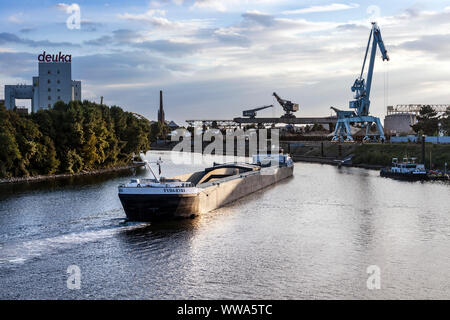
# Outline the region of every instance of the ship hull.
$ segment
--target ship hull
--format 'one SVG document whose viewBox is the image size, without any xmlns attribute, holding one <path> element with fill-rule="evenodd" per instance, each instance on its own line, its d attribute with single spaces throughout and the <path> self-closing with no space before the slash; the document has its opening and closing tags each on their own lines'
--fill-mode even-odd
<svg viewBox="0 0 450 320">
<path fill-rule="evenodd" d="M 121 202 L 128 219 L 132 221 L 155 221 L 176 218 L 187 218 L 195 216 L 198 211 L 198 196 L 194 195 L 190 196 L 186 196 L 173 194 L 172 195 L 124 194 L 119 194 L 119 198 Z"/>
<path fill-rule="evenodd" d="M 388 170 L 381 170 L 380 172 L 380 176 L 385 177 L 401 180 L 410 181 L 420 181 L 429 180 L 427 174 L 420 174 L 406 173 L 402 173 L 392 172 Z"/>
<path fill-rule="evenodd" d="M 222 180 L 207 183 L 197 186 L 201 191 L 197 193 L 189 194 L 145 194 L 119 193 L 119 197 L 128 219 L 134 221 L 157 221 L 170 219 L 189 218 L 208 212 L 244 197 L 252 193 L 274 184 L 293 175 L 293 166 L 285 167 L 265 168 L 260 171 L 242 174 Z"/>
</svg>

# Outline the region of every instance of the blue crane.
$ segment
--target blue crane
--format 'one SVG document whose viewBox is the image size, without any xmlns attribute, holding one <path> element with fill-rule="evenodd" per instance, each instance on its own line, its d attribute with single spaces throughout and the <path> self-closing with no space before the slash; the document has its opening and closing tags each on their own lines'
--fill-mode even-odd
<svg viewBox="0 0 450 320">
<path fill-rule="evenodd" d="M 371 116 L 369 116 L 370 96 L 376 52 L 378 46 L 381 52 L 383 61 L 389 61 L 389 57 L 381 36 L 380 30 L 377 24 L 373 21 L 362 68 L 360 75 L 355 81 L 351 89 L 355 93 L 354 100 L 349 102 L 349 107 L 356 111 L 344 111 L 331 107 L 336 113 L 338 118 L 334 134 L 333 141 L 338 141 L 346 137 L 344 141 L 354 141 L 350 128 L 350 124 L 360 124 L 362 128 L 366 127 L 366 134 L 363 141 L 368 141 L 372 139 L 370 138 L 384 140 L 385 138 L 382 126 L 379 118 Z M 366 61 L 372 39 L 371 53 L 367 76 L 367 84 L 363 77 Z M 377 127 L 377 134 L 371 134 L 369 130 L 374 122 Z"/>
</svg>

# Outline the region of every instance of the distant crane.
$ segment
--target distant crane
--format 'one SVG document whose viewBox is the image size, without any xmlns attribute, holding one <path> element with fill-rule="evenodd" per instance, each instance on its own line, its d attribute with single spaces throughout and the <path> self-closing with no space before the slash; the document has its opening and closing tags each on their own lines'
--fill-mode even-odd
<svg viewBox="0 0 450 320">
<path fill-rule="evenodd" d="M 295 118 L 295 115 L 292 114 L 292 112 L 295 112 L 299 110 L 299 105 L 287 100 L 281 99 L 274 91 L 273 95 L 281 106 L 282 106 L 285 112 L 287 112 L 281 117 L 286 117 Z"/>
<path fill-rule="evenodd" d="M 379 47 L 381 52 L 383 61 L 389 61 L 389 57 L 386 50 L 382 39 L 380 30 L 376 22 L 372 22 L 372 26 L 366 50 L 363 64 L 360 76 L 355 81 L 351 88 L 352 92 L 355 92 L 355 100 L 349 101 L 349 107 L 357 111 L 345 111 L 330 107 L 336 112 L 338 120 L 337 121 L 334 133 L 333 141 L 338 141 L 346 136 L 345 141 L 353 142 L 354 140 L 351 133 L 350 126 L 351 123 L 355 124 L 356 123 L 361 124 L 361 127 L 366 127 L 366 134 L 363 141 L 369 141 L 373 137 L 376 141 L 377 137 L 381 140 L 385 140 L 383 129 L 379 118 L 377 117 L 369 116 L 370 96 L 375 58 L 376 54 L 377 46 Z M 372 38 L 373 37 L 370 59 L 367 76 L 367 82 L 366 84 L 363 75 L 368 53 Z M 375 123 L 377 127 L 377 134 L 371 134 L 370 129 L 373 123 Z"/>
<path fill-rule="evenodd" d="M 243 112 L 243 116 L 245 117 L 254 118 L 256 117 L 256 112 L 264 109 L 273 107 L 273 105 L 267 105 L 269 106 L 264 106 L 248 110 L 244 110 Z"/>
</svg>

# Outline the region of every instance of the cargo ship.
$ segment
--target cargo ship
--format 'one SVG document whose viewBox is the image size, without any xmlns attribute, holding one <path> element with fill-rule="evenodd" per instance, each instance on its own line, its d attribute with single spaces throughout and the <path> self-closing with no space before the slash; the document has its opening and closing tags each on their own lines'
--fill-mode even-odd
<svg viewBox="0 0 450 320">
<path fill-rule="evenodd" d="M 147 166 L 153 175 L 152 179 L 133 179 L 128 183 L 118 186 L 118 195 L 128 219 L 134 221 L 153 221 L 178 218 L 192 218 L 230 203 L 289 177 L 293 175 L 294 164 L 290 156 L 285 154 L 259 154 L 252 157 L 252 163 L 234 163 L 216 164 L 201 171 L 186 174 L 170 178 L 158 177 L 152 169 L 150 163 L 146 161 Z M 160 161 L 156 162 L 160 168 Z"/>
</svg>

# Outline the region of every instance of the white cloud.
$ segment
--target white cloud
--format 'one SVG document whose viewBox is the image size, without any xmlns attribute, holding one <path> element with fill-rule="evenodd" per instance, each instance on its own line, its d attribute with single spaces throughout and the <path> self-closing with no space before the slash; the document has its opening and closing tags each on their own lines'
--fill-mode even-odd
<svg viewBox="0 0 450 320">
<path fill-rule="evenodd" d="M 320 6 L 312 6 L 305 8 L 294 10 L 283 11 L 282 13 L 285 14 L 301 14 L 312 13 L 325 12 L 340 11 L 345 10 L 354 9 L 359 7 L 359 4 L 350 4 L 332 3 L 332 4 Z"/>
<path fill-rule="evenodd" d="M 262 6 L 267 5 L 276 4 L 280 4 L 286 0 L 196 0 L 190 8 L 193 9 L 204 9 L 216 11 L 223 12 L 231 10 L 238 10 L 245 11 L 248 7 L 256 5 Z"/>
<path fill-rule="evenodd" d="M 195 1 L 195 2 L 191 8 L 208 9 L 212 9 L 218 11 L 223 12 L 227 10 L 227 5 L 230 5 L 225 2 L 226 1 L 218 0 L 202 0 L 198 1 Z"/>
<path fill-rule="evenodd" d="M 14 14 L 8 17 L 8 21 L 17 24 L 22 24 L 24 21 L 24 15 L 21 11 L 20 13 Z"/>
<path fill-rule="evenodd" d="M 59 10 L 66 12 L 67 10 L 67 9 L 71 6 L 65 3 L 59 3 L 54 6 Z"/>
</svg>

